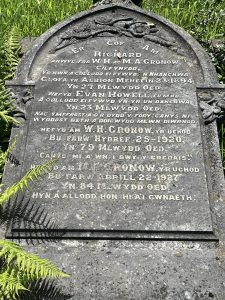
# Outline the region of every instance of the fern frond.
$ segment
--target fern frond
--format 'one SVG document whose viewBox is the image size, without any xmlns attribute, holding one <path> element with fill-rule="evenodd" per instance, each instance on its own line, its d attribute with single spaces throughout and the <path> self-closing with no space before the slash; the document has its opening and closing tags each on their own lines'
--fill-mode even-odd
<svg viewBox="0 0 225 300">
<path fill-rule="evenodd" d="M 1 56 L 0 65 L 1 65 L 0 69 L 0 73 L 2 77 L 3 80 L 7 80 L 12 78 L 19 62 L 19 56 L 21 47 L 19 41 L 20 39 L 16 31 L 16 28 L 13 27 L 3 38 L 0 49 Z"/>
<path fill-rule="evenodd" d="M 51 171 L 53 166 L 57 160 L 56 158 L 55 160 L 51 160 L 44 164 L 36 167 L 36 168 L 33 169 L 28 171 L 19 181 L 6 189 L 0 196 L 0 205 L 7 201 L 12 197 L 16 195 L 19 191 L 24 191 L 25 188 L 28 188 L 29 183 L 33 182 L 46 174 Z"/>
<path fill-rule="evenodd" d="M 13 101 L 10 101 L 11 93 L 5 86 L 3 81 L 1 79 L 0 82 L 0 129 L 1 127 L 0 134 L 0 147 L 6 148 L 5 147 L 6 143 L 8 143 L 11 128 L 12 124 L 18 125 L 20 123 L 13 116 L 13 112 L 15 108 L 12 104 Z M 2 168 L 0 166 L 0 178 L 2 173 Z M 0 60 L 0 74 L 1 72 L 1 58 Z"/>
<path fill-rule="evenodd" d="M 10 153 L 15 146 L 16 142 L 16 138 L 15 138 L 12 143 L 9 147 L 5 152 L 1 151 L 1 148 L 0 151 L 0 180 L 2 177 L 1 173 L 2 175 L 4 165 L 6 161 L 10 154 Z M 1 194 L 1 189 L 0 191 L 0 196 Z M 1 184 L 0 186 L 1 188 Z"/>
<path fill-rule="evenodd" d="M 3 273 L 0 274 L 0 300 L 4 300 L 9 299 L 9 300 L 16 299 L 16 297 L 19 293 L 21 291 L 27 291 L 27 290 L 22 283 L 19 274 L 14 270 L 9 271 L 7 268 Z"/>
<path fill-rule="evenodd" d="M 9 102 L 7 102 L 10 97 L 11 94 L 9 89 L 6 88 L 4 83 L 3 80 L 0 80 L 0 109 L 1 111 L 9 107 Z"/>
<path fill-rule="evenodd" d="M 12 143 L 9 147 L 5 152 L 0 152 L 0 168 L 4 165 L 10 153 L 15 146 L 16 142 L 16 138 L 15 137 Z"/>
<path fill-rule="evenodd" d="M 1 79 L 0 82 L 0 117 L 4 122 L 13 124 L 18 125 L 19 123 L 16 119 L 11 116 L 14 110 L 15 110 L 15 106 L 13 104 L 14 101 L 12 99 L 10 102 L 11 97 L 11 93 L 9 89 L 5 87 L 4 83 Z"/>
<path fill-rule="evenodd" d="M 0 254 L 1 259 L 7 262 L 7 269 L 11 269 L 12 264 L 13 266 L 13 270 L 18 270 L 17 272 L 23 273 L 23 280 L 26 279 L 29 281 L 37 280 L 37 279 L 49 277 L 53 278 L 64 277 L 69 277 L 69 275 L 63 272 L 56 266 L 52 263 L 46 259 L 43 259 L 33 254 L 27 252 L 19 245 L 10 241 L 0 240 L 0 247 L 2 247 Z M 16 268 L 14 267 L 16 263 Z"/>
<path fill-rule="evenodd" d="M 9 123 L 17 125 L 19 124 L 19 121 L 18 121 L 13 117 L 8 114 L 12 112 L 12 108 L 9 108 L 9 109 L 2 111 L 0 111 L 0 118 L 1 118 L 7 123 Z"/>
<path fill-rule="evenodd" d="M 5 79 L 11 79 L 13 76 L 20 59 L 21 46 L 20 45 L 19 37 L 16 32 L 16 28 L 12 28 L 9 32 L 0 35 L 0 126 L 1 130 L 0 131 L 0 147 L 3 147 L 5 150 L 5 146 L 8 142 L 12 124 L 18 125 L 20 123 L 13 116 L 12 112 L 16 109 L 12 104 L 10 91 L 5 85 Z M 2 169 L 0 169 L 0 180 L 2 176 Z"/>
</svg>

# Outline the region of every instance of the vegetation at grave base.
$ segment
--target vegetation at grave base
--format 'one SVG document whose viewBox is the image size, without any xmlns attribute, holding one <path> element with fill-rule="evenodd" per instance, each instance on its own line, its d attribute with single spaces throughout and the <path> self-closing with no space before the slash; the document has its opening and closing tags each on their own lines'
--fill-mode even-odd
<svg viewBox="0 0 225 300">
<path fill-rule="evenodd" d="M 8 300 L 17 299 L 21 291 L 29 291 L 28 287 L 32 281 L 35 281 L 41 278 L 52 277 L 50 278 L 65 277 L 70 277 L 68 275 L 58 269 L 54 264 L 47 260 L 39 257 L 33 254 L 27 252 L 19 245 L 10 241 L 0 240 L 0 258 L 2 262 L 0 273 L 0 300 L 10 299 Z"/>
<path fill-rule="evenodd" d="M 0 300 L 6 300 L 19 299 L 20 293 L 26 291 L 28 294 L 30 284 L 35 281 L 49 277 L 53 278 L 62 277 L 70 277 L 66 273 L 62 272 L 59 268 L 49 261 L 27 252 L 19 245 L 10 241 L 0 240 Z M 22 191 L 28 188 L 29 184 L 33 182 L 51 170 L 56 160 L 52 160 L 27 172 L 19 182 L 5 189 L 0 195 L 0 209 L 4 203 L 17 194 L 20 189 Z M 5 162 L 8 151 L 0 155 L 0 168 Z M 12 145 L 8 148 L 11 149 Z"/>
</svg>

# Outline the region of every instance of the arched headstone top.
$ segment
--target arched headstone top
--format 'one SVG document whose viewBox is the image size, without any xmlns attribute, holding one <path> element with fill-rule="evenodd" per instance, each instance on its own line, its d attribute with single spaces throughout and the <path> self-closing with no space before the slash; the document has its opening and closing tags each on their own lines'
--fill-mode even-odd
<svg viewBox="0 0 225 300">
<path fill-rule="evenodd" d="M 131 40 L 135 43 L 144 42 L 163 49 L 169 53 L 178 55 L 188 65 L 196 79 L 195 78 L 196 85 L 215 85 L 217 82 L 215 70 L 201 46 L 187 33 L 182 29 L 165 19 L 153 13 L 144 11 L 136 6 L 129 4 L 132 2 L 121 2 L 105 5 L 99 5 L 86 12 L 78 14 L 56 25 L 37 39 L 33 47 L 24 57 L 15 76 L 14 81 L 25 82 L 36 81 L 39 75 L 39 70 L 51 60 L 59 55 L 60 51 L 65 51 L 65 47 L 80 46 L 78 44 L 87 42 L 94 38 L 98 38 L 100 43 L 108 36 L 114 36 L 120 39 L 124 39 Z"/>
</svg>

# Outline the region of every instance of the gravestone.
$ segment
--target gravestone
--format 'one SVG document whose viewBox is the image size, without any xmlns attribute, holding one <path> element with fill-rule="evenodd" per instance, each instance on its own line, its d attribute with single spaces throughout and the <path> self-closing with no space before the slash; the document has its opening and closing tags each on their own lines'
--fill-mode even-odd
<svg viewBox="0 0 225 300">
<path fill-rule="evenodd" d="M 51 240 L 43 246 L 26 246 L 30 250 L 61 265 L 66 272 L 72 274 L 71 279 L 65 280 L 66 287 L 74 299 L 225 299 L 225 287 L 223 282 L 225 250 L 224 239 L 225 228 L 224 193 L 224 181 L 217 132 L 216 122 L 223 119 L 225 108 L 225 87 L 218 83 L 215 71 L 207 56 L 199 44 L 183 30 L 159 16 L 142 10 L 129 1 L 102 1 L 89 11 L 76 15 L 52 28 L 38 39 L 31 50 L 24 57 L 12 82 L 8 82 L 20 112 L 20 126 L 13 128 L 11 139 L 17 136 L 16 158 L 20 161 L 19 167 L 8 163 L 4 175 L 4 181 L 8 184 L 16 182 L 27 170 L 51 159 L 58 159 L 51 172 L 30 191 L 25 193 L 25 204 L 37 209 L 38 221 L 16 220 L 7 232 L 7 238 L 17 238 L 23 241 Z M 45 211 L 51 221 L 44 222 L 39 211 Z"/>
</svg>

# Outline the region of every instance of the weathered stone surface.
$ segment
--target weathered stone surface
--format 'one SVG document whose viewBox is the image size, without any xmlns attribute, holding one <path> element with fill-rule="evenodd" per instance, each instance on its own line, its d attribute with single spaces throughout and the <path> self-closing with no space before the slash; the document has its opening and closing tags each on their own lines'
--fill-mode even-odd
<svg viewBox="0 0 225 300">
<path fill-rule="evenodd" d="M 36 83 L 35 94 L 37 100 L 33 105 L 33 111 L 30 117 L 30 127 L 27 137 L 25 160 L 27 167 L 56 156 L 60 158 L 54 170 L 50 174 L 43 194 L 43 186 L 33 191 L 31 197 L 35 199 L 43 198 L 42 202 L 46 205 L 46 209 L 55 211 L 55 219 L 60 220 L 62 206 L 67 218 L 58 224 L 61 228 L 78 229 L 184 231 L 212 231 L 211 223 L 201 140 L 197 101 L 194 82 L 191 73 L 186 72 L 184 60 L 156 45 L 153 49 L 147 49 L 148 44 L 139 42 L 134 52 L 133 47 L 134 42 L 131 38 L 103 37 L 91 40 L 84 46 L 80 44 L 81 53 L 74 53 L 75 46 L 66 48 L 46 65 Z M 121 44 L 116 51 L 112 44 Z M 130 53 L 132 58 L 124 57 Z M 35 152 L 35 158 L 29 154 Z M 150 54 L 153 50 L 157 53 Z M 55 183 L 60 180 L 60 185 Z"/>
<path fill-rule="evenodd" d="M 31 49 L 34 43 L 37 38 L 35 37 L 25 37 L 27 38 L 23 38 L 21 41 L 21 53 L 24 54 L 29 50 Z"/>
<path fill-rule="evenodd" d="M 9 185 L 28 169 L 53 158 L 60 158 L 47 177 L 26 194 L 22 207 L 33 205 L 41 219 L 42 209 L 48 215 L 42 224 L 34 220 L 17 220 L 7 233 L 7 237 L 50 239 L 57 237 L 65 240 L 39 248 L 38 252 L 57 262 L 61 260 L 66 271 L 72 274 L 66 289 L 73 294 L 73 299 L 173 299 L 224 299 L 223 282 L 224 246 L 224 183 L 217 136 L 216 120 L 222 120 L 224 114 L 225 88 L 217 83 L 215 71 L 199 44 L 181 29 L 153 14 L 149 14 L 127 3 L 100 5 L 88 12 L 77 15 L 55 26 L 37 40 L 31 50 L 25 55 L 14 79 L 9 85 L 12 89 L 23 118 L 20 127 L 13 129 L 12 138 L 16 135 L 20 136 L 15 155 L 22 165 L 16 166 L 8 164 L 3 178 Z M 79 239 L 90 239 L 86 243 Z M 105 238 L 111 241 L 98 241 Z M 29 250 L 38 250 L 29 246 Z"/>
<path fill-rule="evenodd" d="M 73 275 L 73 278 L 63 281 L 62 286 L 65 293 L 74 295 L 71 299 L 86 299 L 90 300 L 94 299 L 103 300 L 108 299 L 119 300 L 123 299 L 130 300 L 156 300 L 160 299 L 183 300 L 205 300 L 218 299 L 223 300 L 225 296 L 225 287 L 223 279 L 224 273 L 223 265 L 216 256 L 214 244 L 183 242 L 115 241 L 68 241 L 63 241 L 58 244 L 49 244 L 46 252 L 46 246 L 40 246 L 39 251 L 43 253 L 44 257 L 51 259 L 56 263 L 62 260 L 66 271 Z M 36 251 L 35 246 L 31 250 Z"/>
<path fill-rule="evenodd" d="M 104 0 L 100 1 L 98 0 L 93 0 L 94 7 L 100 5 L 105 5 L 114 4 L 119 2 L 120 3 L 127 4 L 131 4 L 133 3 L 140 6 L 142 2 L 142 0 Z"/>
</svg>

